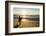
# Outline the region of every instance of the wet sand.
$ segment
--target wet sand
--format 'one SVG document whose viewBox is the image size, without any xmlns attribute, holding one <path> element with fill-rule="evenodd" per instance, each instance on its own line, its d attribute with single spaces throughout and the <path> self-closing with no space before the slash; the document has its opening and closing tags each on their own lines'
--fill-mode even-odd
<svg viewBox="0 0 46 36">
<path fill-rule="evenodd" d="M 33 27 L 39 27 L 39 20 L 33 20 L 23 19 L 21 20 L 21 24 L 20 26 L 18 20 L 19 19 L 14 19 L 14 29 L 16 25 L 19 25 L 17 28 L 22 28 Z"/>
</svg>

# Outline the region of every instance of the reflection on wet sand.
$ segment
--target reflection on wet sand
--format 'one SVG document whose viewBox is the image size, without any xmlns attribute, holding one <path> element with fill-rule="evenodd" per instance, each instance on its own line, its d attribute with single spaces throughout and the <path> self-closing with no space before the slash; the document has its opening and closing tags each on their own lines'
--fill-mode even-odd
<svg viewBox="0 0 46 36">
<path fill-rule="evenodd" d="M 29 18 L 31 19 L 27 18 L 23 18 L 21 21 L 21 22 L 20 26 L 18 21 L 19 19 L 14 18 L 14 28 L 21 28 L 32 27 L 39 27 L 39 18 Z"/>
</svg>

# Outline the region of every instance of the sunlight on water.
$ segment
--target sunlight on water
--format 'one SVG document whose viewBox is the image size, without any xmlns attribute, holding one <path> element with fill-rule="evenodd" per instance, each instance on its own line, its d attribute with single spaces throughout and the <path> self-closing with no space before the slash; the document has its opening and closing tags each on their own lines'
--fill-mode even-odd
<svg viewBox="0 0 46 36">
<path fill-rule="evenodd" d="M 22 19 L 22 21 L 28 21 L 26 19 Z"/>
<path fill-rule="evenodd" d="M 25 14 L 23 17 L 24 18 L 26 18 Z"/>
</svg>

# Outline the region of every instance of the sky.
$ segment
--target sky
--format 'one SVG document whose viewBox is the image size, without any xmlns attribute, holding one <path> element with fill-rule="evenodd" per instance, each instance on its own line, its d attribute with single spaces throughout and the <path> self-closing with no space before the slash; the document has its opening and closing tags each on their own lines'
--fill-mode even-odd
<svg viewBox="0 0 46 36">
<path fill-rule="evenodd" d="M 13 8 L 13 14 L 18 14 L 25 15 L 29 14 L 27 15 L 39 15 L 40 11 L 40 9 L 38 8 Z"/>
</svg>

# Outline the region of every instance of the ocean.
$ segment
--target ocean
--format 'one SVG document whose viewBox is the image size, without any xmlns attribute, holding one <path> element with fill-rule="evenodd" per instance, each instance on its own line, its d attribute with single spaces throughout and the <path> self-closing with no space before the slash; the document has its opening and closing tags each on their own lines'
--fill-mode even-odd
<svg viewBox="0 0 46 36">
<path fill-rule="evenodd" d="M 19 15 L 14 15 L 14 28 L 17 28 L 15 27 L 19 28 L 23 28 L 34 27 L 39 27 L 39 20 L 40 22 L 39 17 L 41 16 L 37 15 L 24 15 L 26 16 L 20 15 L 20 18 L 22 18 L 20 24 L 19 21 Z M 18 26 L 17 27 L 17 25 L 18 25 Z"/>
</svg>

